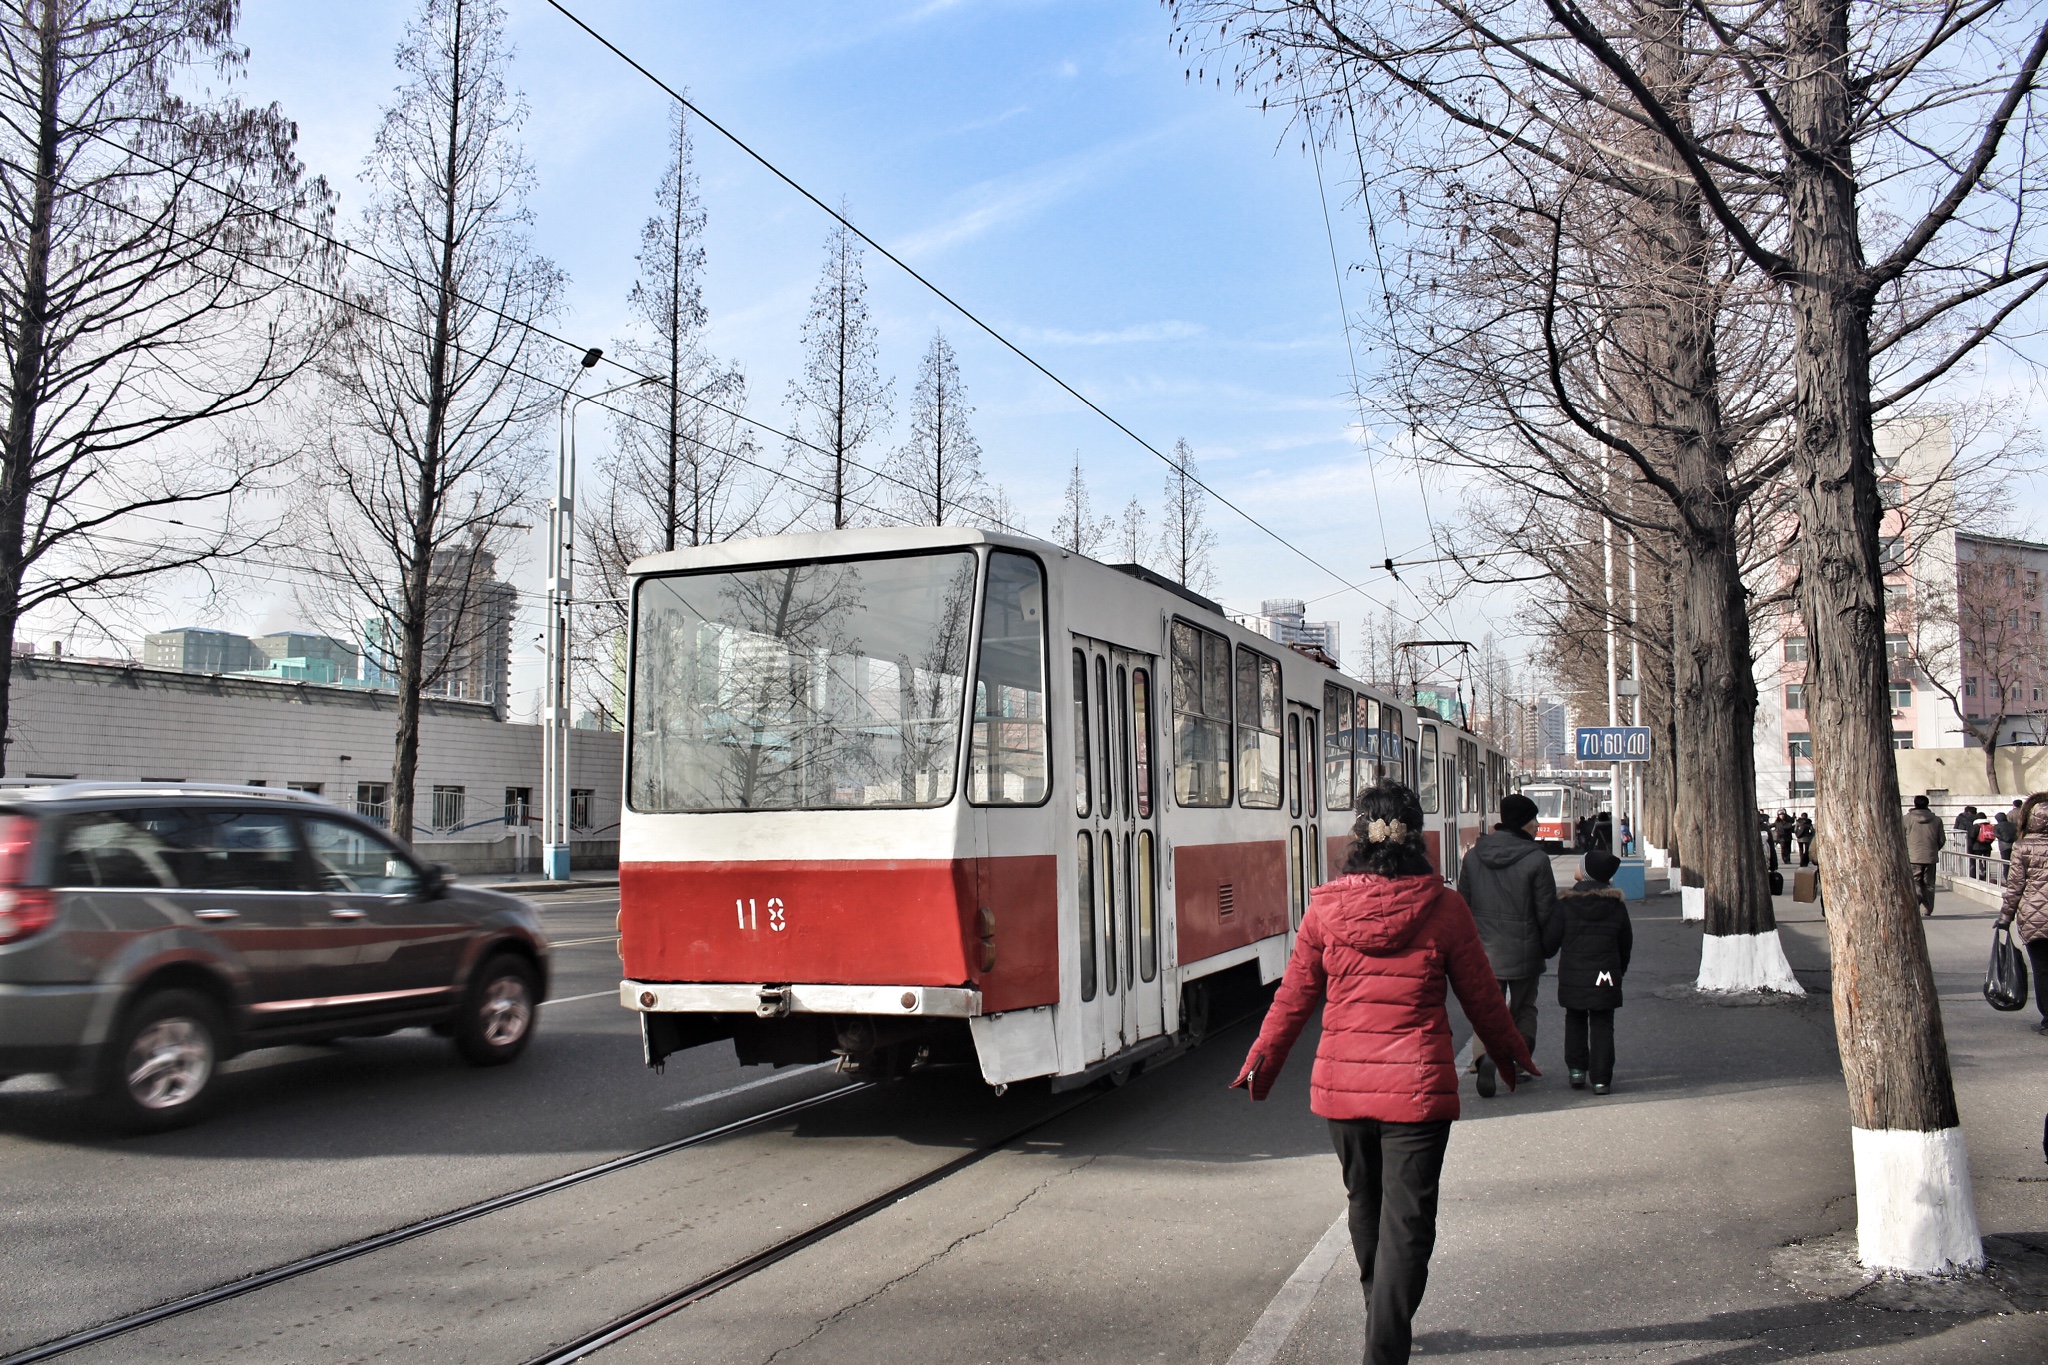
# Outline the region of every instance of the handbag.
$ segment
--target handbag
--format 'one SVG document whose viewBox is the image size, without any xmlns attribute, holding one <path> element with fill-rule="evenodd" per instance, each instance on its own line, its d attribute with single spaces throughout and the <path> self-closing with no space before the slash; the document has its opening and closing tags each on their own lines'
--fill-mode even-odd
<svg viewBox="0 0 2048 1365">
<path fill-rule="evenodd" d="M 2023 1009 L 2028 1001 L 2029 978 L 2026 958 L 2014 938 L 2009 925 L 1995 926 L 1992 949 L 1983 990 L 1987 1002 L 1996 1010 L 2008 1012 Z"/>
</svg>

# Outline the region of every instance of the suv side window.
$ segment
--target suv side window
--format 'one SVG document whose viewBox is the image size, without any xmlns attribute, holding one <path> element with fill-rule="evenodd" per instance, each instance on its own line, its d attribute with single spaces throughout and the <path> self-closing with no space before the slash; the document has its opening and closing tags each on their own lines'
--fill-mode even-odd
<svg viewBox="0 0 2048 1365">
<path fill-rule="evenodd" d="M 67 822 L 59 871 L 59 884 L 69 887 L 160 888 L 177 885 L 174 869 L 176 850 L 161 836 L 162 811 L 102 811 L 80 814 Z"/>
<path fill-rule="evenodd" d="M 312 863 L 314 885 L 318 890 L 378 895 L 415 895 L 421 890 L 421 879 L 415 867 L 391 843 L 352 824 L 317 816 L 304 816 L 302 825 Z"/>
<path fill-rule="evenodd" d="M 144 820 L 157 827 L 172 849 L 180 885 L 211 890 L 294 891 L 303 889 L 298 869 L 296 843 L 288 816 L 280 811 L 240 811 L 228 809 L 189 809 L 144 813 Z"/>
</svg>

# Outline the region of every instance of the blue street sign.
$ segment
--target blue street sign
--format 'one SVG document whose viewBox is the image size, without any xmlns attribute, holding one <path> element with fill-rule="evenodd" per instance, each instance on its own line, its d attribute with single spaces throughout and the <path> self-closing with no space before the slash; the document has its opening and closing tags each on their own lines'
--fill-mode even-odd
<svg viewBox="0 0 2048 1365">
<path fill-rule="evenodd" d="M 1577 758 L 1583 762 L 1646 762 L 1650 752 L 1650 729 L 1646 727 L 1581 727 L 1576 730 Z"/>
</svg>

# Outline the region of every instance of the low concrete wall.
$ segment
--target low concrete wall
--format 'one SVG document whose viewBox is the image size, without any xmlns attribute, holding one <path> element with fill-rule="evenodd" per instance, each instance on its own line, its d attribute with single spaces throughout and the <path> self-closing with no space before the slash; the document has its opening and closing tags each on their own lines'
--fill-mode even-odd
<svg viewBox="0 0 2048 1365">
<path fill-rule="evenodd" d="M 1895 750 L 1895 756 L 1901 792 L 1907 798 L 1926 792 L 1946 790 L 1951 798 L 1968 798 L 1983 808 L 1991 804 L 1986 798 L 2005 798 L 1994 803 L 2001 806 L 2032 792 L 2048 790 L 2048 746 L 2004 746 L 1996 752 L 1998 783 L 1992 783 L 1981 748 Z M 1953 802 L 1959 810 L 1962 802 Z"/>
<path fill-rule="evenodd" d="M 421 842 L 416 850 L 421 857 L 449 864 L 459 875 L 538 873 L 541 869 L 539 840 L 529 840 L 527 856 L 519 857 L 517 839 L 508 837 L 500 840 L 472 840 Z M 571 871 L 617 869 L 620 841 L 612 840 L 574 840 L 571 844 Z"/>
</svg>

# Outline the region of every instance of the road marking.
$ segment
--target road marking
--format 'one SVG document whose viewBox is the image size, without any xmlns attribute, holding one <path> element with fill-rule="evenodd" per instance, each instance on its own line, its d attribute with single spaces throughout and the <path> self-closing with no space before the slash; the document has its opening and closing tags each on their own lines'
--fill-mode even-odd
<svg viewBox="0 0 2048 1365">
<path fill-rule="evenodd" d="M 1340 1215 L 1283 1285 L 1229 1360 L 1228 1365 L 1271 1365 L 1311 1305 L 1315 1295 L 1341 1254 L 1348 1249 L 1348 1214 Z"/>
<path fill-rule="evenodd" d="M 749 1091 L 774 1083 L 838 1065 L 835 1060 L 793 1068 L 706 1095 L 678 1102 L 664 1107 L 664 1112 L 677 1112 Z"/>
<path fill-rule="evenodd" d="M 542 1003 L 546 1004 L 570 1003 L 604 997 L 618 998 L 617 987 L 611 989 L 570 997 L 552 998 Z"/>
</svg>

